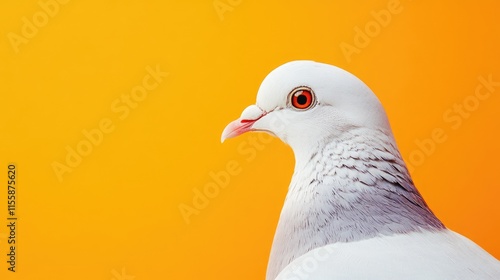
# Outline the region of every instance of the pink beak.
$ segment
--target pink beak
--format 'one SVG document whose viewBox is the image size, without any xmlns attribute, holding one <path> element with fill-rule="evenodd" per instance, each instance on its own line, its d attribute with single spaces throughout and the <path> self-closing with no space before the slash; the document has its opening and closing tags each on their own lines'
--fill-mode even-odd
<svg viewBox="0 0 500 280">
<path fill-rule="evenodd" d="M 223 142 L 227 139 L 235 137 L 249 131 L 254 131 L 253 125 L 261 118 L 268 114 L 255 105 L 251 105 L 244 110 L 240 118 L 228 124 L 225 128 L 222 134 L 221 138 L 221 142 Z"/>
</svg>

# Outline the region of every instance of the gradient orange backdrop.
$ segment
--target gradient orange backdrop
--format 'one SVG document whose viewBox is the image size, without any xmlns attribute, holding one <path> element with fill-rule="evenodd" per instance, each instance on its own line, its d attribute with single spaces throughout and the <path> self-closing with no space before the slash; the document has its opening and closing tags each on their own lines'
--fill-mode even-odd
<svg viewBox="0 0 500 280">
<path fill-rule="evenodd" d="M 123 1 L 34 0 L 18 2 L 4 1 L 0 4 L 0 167 L 5 177 L 0 199 L 0 279 L 9 279 L 138 279 L 263 279 L 275 228 L 293 169 L 293 153 L 278 140 L 249 134 L 220 145 L 220 135 L 224 126 L 254 101 L 260 82 L 270 70 L 289 60 L 309 59 L 335 64 L 357 75 L 371 87 L 385 106 L 402 153 L 407 161 L 414 164 L 413 179 L 431 207 L 448 227 L 469 237 L 499 258 L 500 215 L 498 168 L 500 133 L 500 87 L 474 106 L 467 118 L 449 112 L 455 104 L 472 101 L 480 76 L 500 81 L 499 2 L 481 0 L 472 2 L 391 0 L 367 1 L 237 1 Z M 16 273 L 7 272 L 6 181 L 9 161 L 18 165 L 18 244 Z M 103 121 L 114 126 L 72 170 L 59 179 L 53 167 L 54 162 L 64 163 L 69 149 L 76 149 L 86 138 L 82 131 L 95 131 Z M 180 205 L 191 205 L 196 192 L 215 182 L 211 174 L 226 170 L 235 169 L 227 185 L 186 223 L 179 210 Z M 128 104 L 124 100 L 141 87 L 153 68 L 168 74 L 138 102 Z M 447 138 L 423 158 L 418 158 L 419 142 L 431 137 L 434 129 L 442 129 Z M 382 24 L 375 21 L 375 17 L 392 5 L 398 8 Z M 361 45 L 356 33 L 369 27 L 370 36 Z M 358 50 L 347 58 L 341 48 L 348 43 Z M 24 25 L 36 24 L 34 30 Z"/>
</svg>

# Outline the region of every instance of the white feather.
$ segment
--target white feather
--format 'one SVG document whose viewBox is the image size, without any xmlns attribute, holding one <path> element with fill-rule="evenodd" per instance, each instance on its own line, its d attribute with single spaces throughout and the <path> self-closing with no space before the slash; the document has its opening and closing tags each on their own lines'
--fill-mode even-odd
<svg viewBox="0 0 500 280">
<path fill-rule="evenodd" d="M 467 238 L 450 230 L 443 230 L 436 232 L 417 232 L 390 236 L 378 237 L 354 242 L 330 244 L 313 250 L 296 259 L 285 268 L 275 280 L 299 280 L 303 279 L 314 280 L 425 280 L 500 280 L 500 264 L 488 253 Z"/>
</svg>

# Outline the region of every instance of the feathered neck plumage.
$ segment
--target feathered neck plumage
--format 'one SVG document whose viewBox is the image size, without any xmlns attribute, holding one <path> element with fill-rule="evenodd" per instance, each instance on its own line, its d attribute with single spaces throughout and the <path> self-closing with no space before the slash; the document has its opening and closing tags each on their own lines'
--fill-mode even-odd
<svg viewBox="0 0 500 280">
<path fill-rule="evenodd" d="M 322 139 L 309 149 L 304 146 L 299 155 L 295 150 L 297 164 L 282 211 L 275 236 L 268 269 L 268 279 L 273 279 L 279 271 L 297 257 L 317 247 L 337 242 L 349 242 L 386 235 L 419 231 L 444 229 L 444 226 L 431 211 L 415 187 L 390 132 L 365 128 L 355 128 L 334 137 Z"/>
</svg>

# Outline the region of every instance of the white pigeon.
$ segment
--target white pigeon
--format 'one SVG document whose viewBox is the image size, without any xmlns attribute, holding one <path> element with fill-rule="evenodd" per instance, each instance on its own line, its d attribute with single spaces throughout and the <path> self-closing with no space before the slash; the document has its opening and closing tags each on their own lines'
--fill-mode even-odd
<svg viewBox="0 0 500 280">
<path fill-rule="evenodd" d="M 293 148 L 296 161 L 294 172 L 279 220 L 269 260 L 266 280 L 296 280 L 381 279 L 385 280 L 418 279 L 426 280 L 471 279 L 500 279 L 500 262 L 470 240 L 446 228 L 429 208 L 415 187 L 397 147 L 383 107 L 377 98 L 367 86 L 355 76 L 337 67 L 311 61 L 293 61 L 285 64 L 272 71 L 263 81 L 258 92 L 256 105 L 252 105 L 245 109 L 240 118 L 227 126 L 222 135 L 222 141 L 249 131 L 262 131 L 270 133 L 278 137 Z"/>
</svg>

